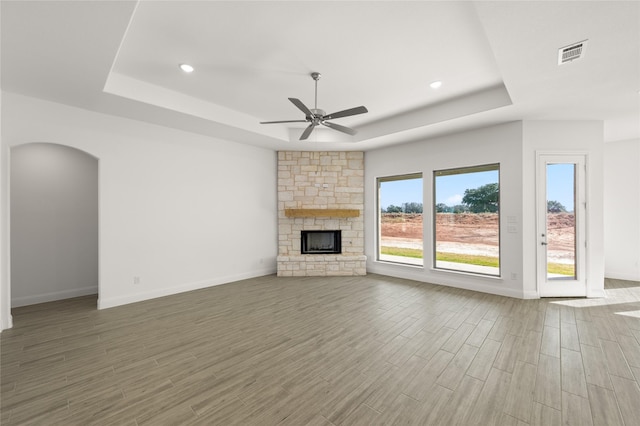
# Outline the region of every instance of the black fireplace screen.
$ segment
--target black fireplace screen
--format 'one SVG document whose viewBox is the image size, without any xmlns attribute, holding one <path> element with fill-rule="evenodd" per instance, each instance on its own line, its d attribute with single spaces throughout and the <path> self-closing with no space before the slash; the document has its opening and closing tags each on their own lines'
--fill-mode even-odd
<svg viewBox="0 0 640 426">
<path fill-rule="evenodd" d="M 321 231 L 317 231 L 301 231 L 301 254 L 322 254 L 341 253 L 341 230 Z"/>
</svg>

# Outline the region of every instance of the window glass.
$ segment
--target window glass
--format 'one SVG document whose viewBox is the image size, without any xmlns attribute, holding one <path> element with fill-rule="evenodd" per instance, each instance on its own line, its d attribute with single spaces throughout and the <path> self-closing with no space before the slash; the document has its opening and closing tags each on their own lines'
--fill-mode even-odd
<svg viewBox="0 0 640 426">
<path fill-rule="evenodd" d="M 423 184 L 422 173 L 378 178 L 378 206 L 379 218 L 378 260 L 417 266 L 423 266 Z"/>
<path fill-rule="evenodd" d="M 547 198 L 546 232 L 547 272 L 547 279 L 554 280 L 577 279 L 576 262 L 576 217 L 574 208 L 576 193 L 576 163 L 549 163 L 546 170 L 547 182 L 546 192 Z"/>
<path fill-rule="evenodd" d="M 437 171 L 434 172 L 434 229 L 435 233 L 434 244 L 434 268 L 498 276 L 500 275 L 500 260 L 499 165 L 487 165 Z"/>
</svg>

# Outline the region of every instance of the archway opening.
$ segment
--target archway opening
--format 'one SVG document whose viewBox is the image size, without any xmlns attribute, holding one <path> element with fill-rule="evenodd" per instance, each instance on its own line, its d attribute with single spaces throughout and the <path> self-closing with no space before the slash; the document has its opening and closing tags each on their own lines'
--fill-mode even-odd
<svg viewBox="0 0 640 426">
<path fill-rule="evenodd" d="M 11 148 L 10 161 L 10 218 L 11 304 L 12 308 L 83 296 L 97 295 L 99 291 L 99 252 L 98 159 L 78 149 L 50 143 L 31 143 Z"/>
</svg>

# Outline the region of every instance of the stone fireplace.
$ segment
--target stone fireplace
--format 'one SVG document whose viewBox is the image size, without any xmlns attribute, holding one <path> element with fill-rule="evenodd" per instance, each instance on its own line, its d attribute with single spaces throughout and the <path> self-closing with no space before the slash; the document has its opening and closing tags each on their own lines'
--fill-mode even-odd
<svg viewBox="0 0 640 426">
<path fill-rule="evenodd" d="M 281 151 L 278 155 L 278 196 L 279 246 L 277 262 L 277 276 L 319 276 L 340 275 L 349 276 L 366 274 L 366 257 L 364 253 L 364 152 L 315 152 Z M 302 252 L 309 248 L 310 243 L 317 246 L 309 253 Z M 329 251 L 329 245 L 335 246 Z"/>
</svg>

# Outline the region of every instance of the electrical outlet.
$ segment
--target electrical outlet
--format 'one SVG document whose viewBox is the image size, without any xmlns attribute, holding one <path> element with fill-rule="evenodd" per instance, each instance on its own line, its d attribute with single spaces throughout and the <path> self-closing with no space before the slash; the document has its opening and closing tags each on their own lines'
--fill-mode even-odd
<svg viewBox="0 0 640 426">
<path fill-rule="evenodd" d="M 133 284 L 136 285 L 140 284 L 141 281 L 139 276 L 134 276 L 133 279 Z"/>
</svg>

